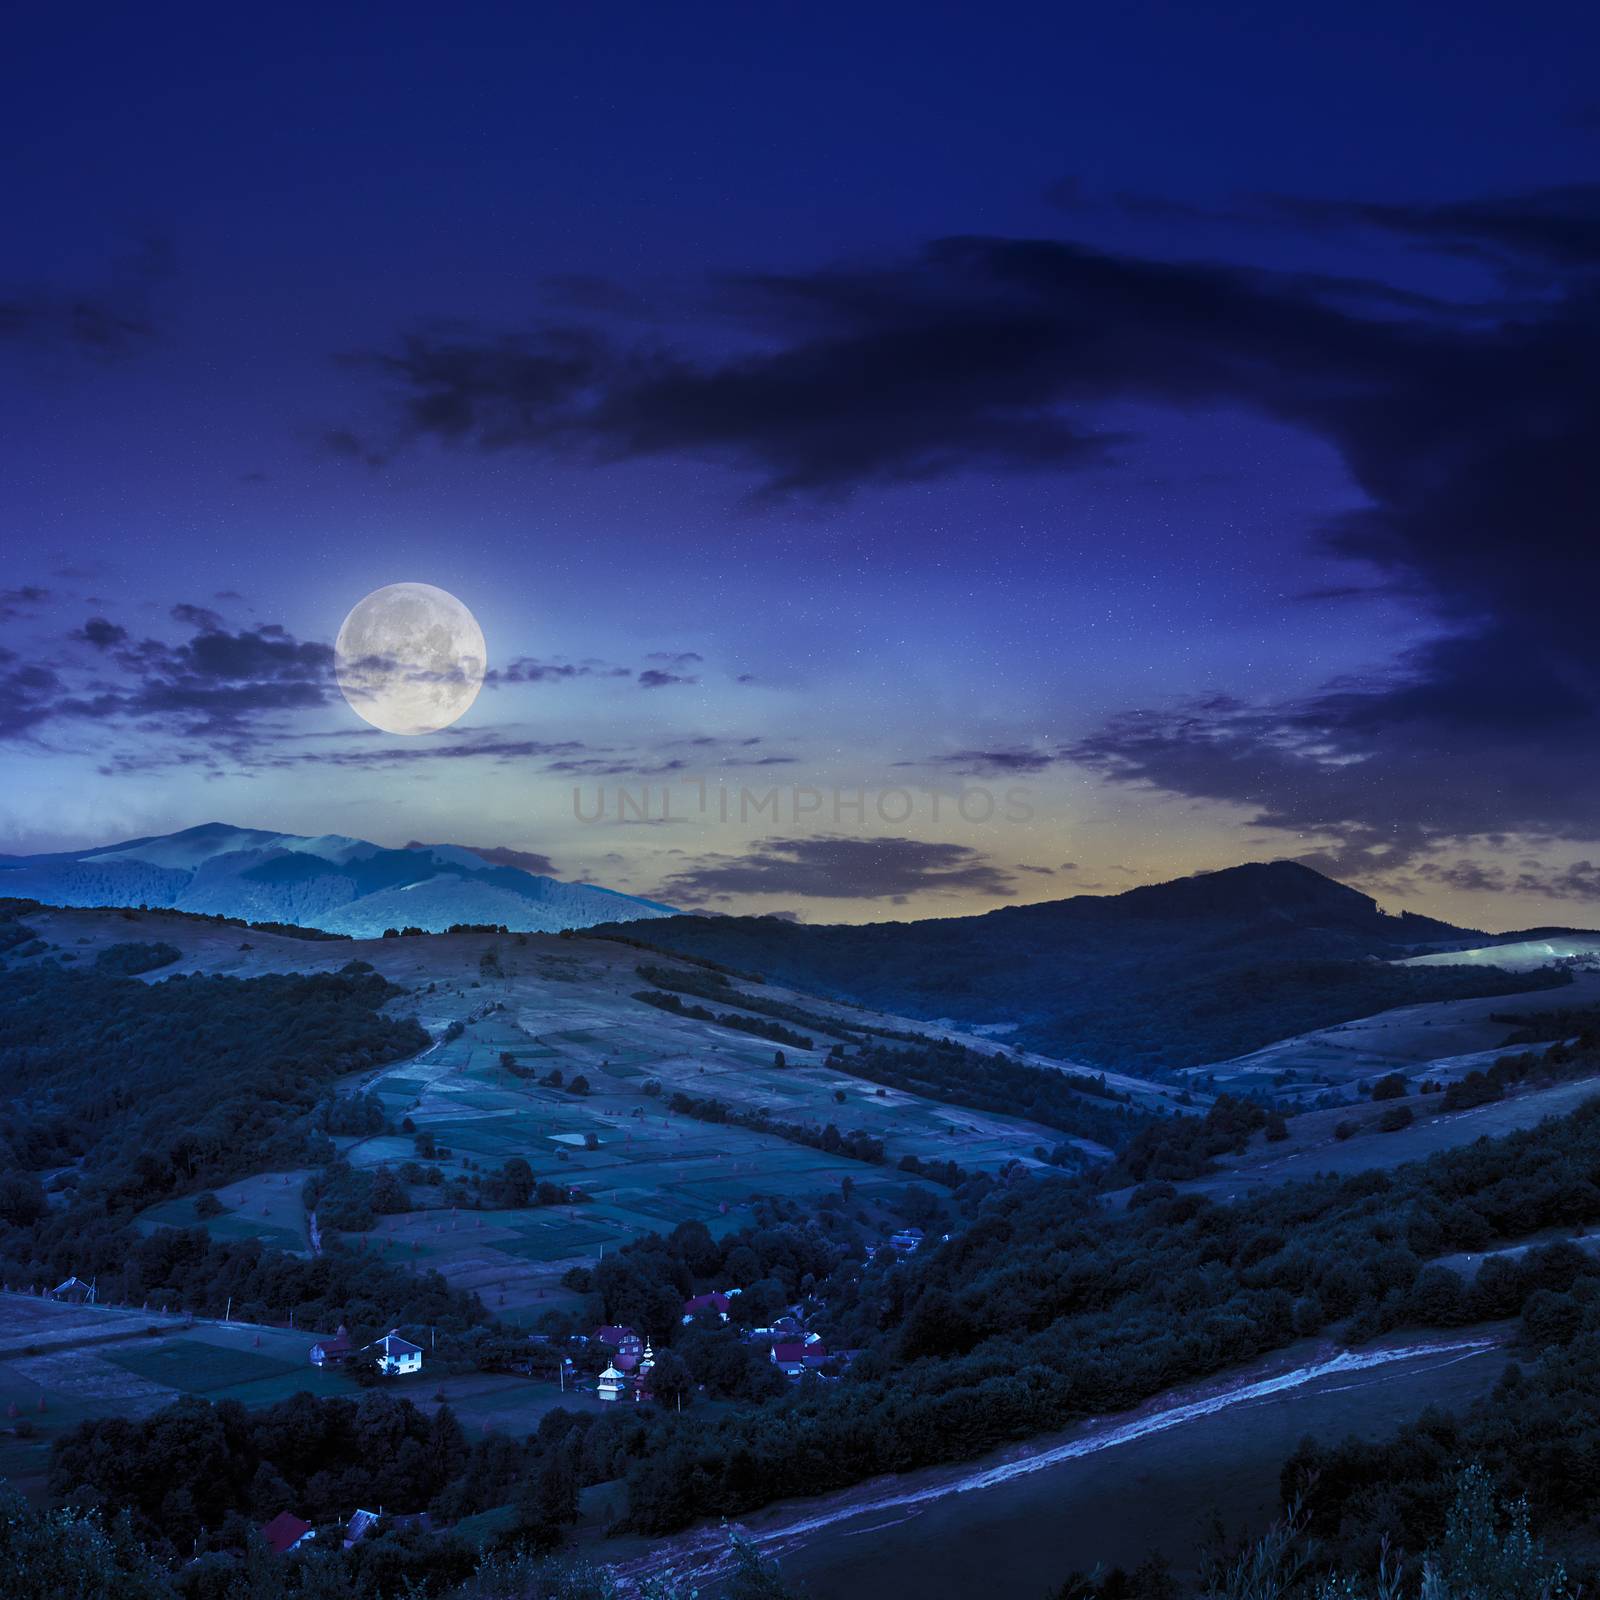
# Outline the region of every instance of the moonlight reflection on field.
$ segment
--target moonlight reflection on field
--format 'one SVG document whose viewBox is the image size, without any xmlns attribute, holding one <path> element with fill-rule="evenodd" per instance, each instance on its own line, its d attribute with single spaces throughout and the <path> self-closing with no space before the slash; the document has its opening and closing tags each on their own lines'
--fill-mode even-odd
<svg viewBox="0 0 1600 1600">
<path fill-rule="evenodd" d="M 485 677 L 486 647 L 482 630 L 466 605 L 449 592 L 428 584 L 399 582 L 369 593 L 349 613 L 338 633 L 335 664 L 337 679 L 347 701 L 365 721 L 391 734 L 419 735 L 437 731 L 457 721 L 474 703 Z"/>
</svg>

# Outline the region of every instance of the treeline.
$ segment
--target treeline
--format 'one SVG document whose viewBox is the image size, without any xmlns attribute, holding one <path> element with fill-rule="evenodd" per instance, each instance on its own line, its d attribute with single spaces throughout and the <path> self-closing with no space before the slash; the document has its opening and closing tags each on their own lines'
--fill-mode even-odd
<svg viewBox="0 0 1600 1600">
<path fill-rule="evenodd" d="M 29 1229 L 0 1229 L 0 1273 L 12 1287 L 53 1284 L 71 1273 L 96 1282 L 100 1301 L 221 1317 L 229 1308 L 240 1321 L 286 1321 L 292 1314 L 297 1324 L 326 1332 L 340 1323 L 378 1334 L 397 1324 L 429 1326 L 460 1333 L 492 1320 L 476 1294 L 455 1290 L 433 1269 L 408 1270 L 366 1254 L 331 1250 L 309 1260 L 267 1247 L 258 1239 L 220 1240 L 201 1228 L 160 1228 L 148 1234 L 108 1218 L 53 1210 Z"/>
<path fill-rule="evenodd" d="M 209 1187 L 252 1170 L 299 1164 L 316 1134 L 310 1117 L 331 1078 L 403 1058 L 427 1046 L 427 1036 L 414 1020 L 385 1017 L 378 1009 L 399 990 L 354 963 L 342 973 L 237 978 L 180 976 L 155 984 L 46 966 L 0 973 L 0 1076 L 7 1164 L 33 1169 L 74 1163 L 74 1177 L 114 1208 L 139 1208 L 174 1192 Z"/>
<path fill-rule="evenodd" d="M 1112 1188 L 1131 1183 L 1182 1181 L 1206 1175 L 1219 1155 L 1242 1153 L 1253 1133 L 1265 1129 L 1271 1134 L 1284 1128 L 1283 1117 L 1252 1101 L 1221 1094 L 1202 1116 L 1177 1114 L 1144 1123 L 1127 1143 L 1112 1167 L 1099 1174 L 1102 1186 Z"/>
<path fill-rule="evenodd" d="M 865 1260 L 866 1250 L 848 1229 L 842 1239 L 826 1231 L 827 1212 L 818 1220 L 805 1220 L 793 1202 L 762 1201 L 756 1223 L 718 1238 L 700 1221 L 681 1222 L 667 1234 L 651 1234 L 605 1254 L 594 1268 L 581 1268 L 568 1275 L 568 1287 L 599 1296 L 596 1308 L 605 1322 L 631 1325 L 662 1343 L 675 1339 L 683 1301 L 701 1290 L 742 1287 L 730 1310 L 734 1321 L 755 1324 L 780 1307 L 809 1296 L 846 1262 Z"/>
<path fill-rule="evenodd" d="M 1556 1042 L 1544 1051 L 1527 1051 L 1500 1057 L 1486 1069 L 1476 1069 L 1444 1087 L 1441 1103 L 1442 1109 L 1448 1111 L 1467 1109 L 1503 1098 L 1510 1087 L 1530 1079 L 1558 1082 L 1600 1073 L 1600 1038 L 1590 1032 L 1582 1032 L 1574 1043 Z"/>
<path fill-rule="evenodd" d="M 1508 1046 L 1573 1039 L 1582 1050 L 1600 1049 L 1600 1011 L 1593 1006 L 1555 1009 L 1530 1014 L 1510 1013 L 1491 1013 L 1491 1021 L 1515 1026 L 1516 1031 L 1503 1042 Z"/>
<path fill-rule="evenodd" d="M 978 1051 L 948 1040 L 919 1040 L 912 1049 L 868 1044 L 854 1053 L 836 1052 L 833 1063 L 854 1076 L 950 1104 L 1024 1118 L 1113 1149 L 1122 1147 L 1145 1117 L 1121 1104 L 1099 1104 L 1125 1101 L 1100 1077 L 1033 1067 L 995 1052 Z"/>
<path fill-rule="evenodd" d="M 562 1477 L 542 1472 L 519 1492 L 513 1522 L 483 1550 L 456 1533 L 430 1534 L 385 1517 L 352 1548 L 342 1548 L 337 1524 L 287 1557 L 270 1556 L 252 1526 L 236 1514 L 224 1525 L 240 1542 L 225 1545 L 223 1536 L 204 1536 L 209 1549 L 172 1569 L 139 1541 L 128 1515 L 102 1516 L 94 1509 L 39 1513 L 0 1481 L 0 1567 L 7 1575 L 7 1600 L 284 1600 L 291 1595 L 303 1600 L 527 1600 L 618 1600 L 623 1590 L 609 1568 L 541 1553 L 543 1531 L 566 1514 L 569 1496 Z M 795 1600 L 773 1564 L 736 1535 L 729 1535 L 731 1570 L 718 1586 L 724 1600 Z M 699 1585 L 666 1576 L 649 1581 L 649 1600 L 695 1600 Z"/>
<path fill-rule="evenodd" d="M 923 1036 L 872 1025 L 854 1019 L 846 1020 L 828 1016 L 790 1002 L 746 994 L 733 986 L 721 971 L 690 970 L 641 963 L 635 971 L 659 989 L 737 1005 L 749 1011 L 814 1030 L 848 1042 L 864 1045 L 872 1036 L 919 1044 Z"/>
<path fill-rule="evenodd" d="M 98 1281 L 101 1299 L 220 1315 L 228 1304 L 249 1317 L 391 1325 L 401 1319 L 461 1326 L 488 1319 L 476 1297 L 453 1294 L 439 1277 L 330 1254 L 309 1262 L 263 1248 L 259 1241 L 215 1241 L 202 1229 L 140 1232 L 133 1219 L 146 1206 L 177 1193 L 199 1193 L 252 1171 L 334 1160 L 331 1132 L 382 1126 L 381 1106 L 369 1096 L 331 1096 L 327 1086 L 338 1076 L 412 1054 L 428 1041 L 416 1022 L 385 1017 L 377 1009 L 398 992 L 359 962 L 339 973 L 250 979 L 181 977 L 154 984 L 48 967 L 0 974 L 0 1277 L 14 1286 L 57 1282 L 71 1274 Z M 52 1204 L 35 1173 L 60 1165 Z"/>
<path fill-rule="evenodd" d="M 114 976 L 134 976 L 171 964 L 180 958 L 181 953 L 178 947 L 163 941 L 145 943 L 135 942 L 118 943 L 104 948 L 95 957 L 94 968 L 98 972 Z"/>
<path fill-rule="evenodd" d="M 309 941 L 351 940 L 353 935 L 268 920 L 255 921 L 219 913 L 202 913 L 141 904 L 136 907 L 106 907 L 85 909 L 114 910 L 126 921 L 138 921 L 144 914 L 202 924 L 231 926 Z M 0 897 L 0 927 L 27 913 L 55 909 L 35 900 L 13 897 Z"/>
<path fill-rule="evenodd" d="M 876 1474 L 970 1456 L 1095 1413 L 1126 1408 L 1174 1384 L 1210 1375 L 1345 1319 L 1356 1341 L 1405 1325 L 1436 1326 L 1519 1312 L 1530 1296 L 1519 1280 L 1509 1291 L 1495 1273 L 1470 1286 L 1431 1258 L 1548 1227 L 1600 1216 L 1593 1152 L 1600 1137 L 1600 1101 L 1562 1121 L 1437 1156 L 1399 1170 L 1284 1187 L 1224 1207 L 1193 1195 L 1158 1198 L 1122 1217 L 1106 1218 L 1086 1186 L 1061 1180 L 1029 1183 L 996 1196 L 971 1226 L 943 1245 L 892 1265 L 875 1260 L 855 1278 L 837 1277 L 827 1288 L 829 1344 L 866 1350 L 841 1383 L 705 1425 L 689 1416 L 660 1454 L 650 1453 L 630 1473 L 630 1522 L 641 1531 L 659 1534 L 699 1515 L 739 1515 L 776 1496 L 829 1492 Z"/>
<path fill-rule="evenodd" d="M 694 1096 L 678 1091 L 667 1100 L 670 1111 L 706 1122 L 737 1125 L 811 1148 L 872 1164 L 881 1164 L 886 1160 L 882 1138 L 861 1131 L 842 1132 L 833 1122 L 821 1126 L 790 1121 L 776 1117 L 764 1108 L 736 1106 L 713 1096 Z"/>
<path fill-rule="evenodd" d="M 557 936 L 562 939 L 594 939 L 619 944 L 656 956 L 661 956 L 748 983 L 763 984 L 766 980 L 762 974 L 737 968 L 700 955 L 679 952 L 619 931 L 615 925 L 601 925 L 588 929 L 562 929 Z"/>
<path fill-rule="evenodd" d="M 808 1050 L 814 1047 L 812 1039 L 774 1021 L 728 1012 L 715 1012 L 704 1006 L 686 1005 L 677 994 L 663 991 L 640 991 L 633 994 L 634 999 L 671 1013 L 750 1034 L 795 1048 Z"/>
<path fill-rule="evenodd" d="M 510 1503 L 513 1515 L 495 1542 L 503 1548 L 550 1549 L 579 1514 L 579 1487 L 617 1478 L 661 1419 L 631 1407 L 551 1413 L 525 1441 L 489 1430 L 471 1441 L 448 1405 L 429 1415 L 404 1398 L 373 1389 L 357 1399 L 298 1396 L 259 1409 L 186 1397 L 143 1419 L 108 1418 L 85 1421 L 55 1442 L 49 1483 L 53 1498 L 78 1509 L 126 1512 L 128 1535 L 164 1566 L 180 1566 L 174 1582 L 184 1594 L 245 1595 L 260 1526 L 285 1511 L 322 1528 L 345 1523 L 358 1506 L 403 1516 L 426 1512 L 443 1524 Z M 315 1591 L 376 1597 L 437 1593 L 463 1581 L 479 1564 L 478 1548 L 448 1531 L 393 1540 L 381 1527 L 343 1558 L 345 1587 Z M 215 1589 L 197 1582 L 196 1565 L 210 1572 Z"/>
</svg>

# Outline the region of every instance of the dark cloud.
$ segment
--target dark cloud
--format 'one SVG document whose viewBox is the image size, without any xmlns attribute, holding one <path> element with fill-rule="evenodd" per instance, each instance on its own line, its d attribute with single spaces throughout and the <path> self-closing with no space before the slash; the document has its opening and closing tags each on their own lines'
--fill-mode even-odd
<svg viewBox="0 0 1600 1600">
<path fill-rule="evenodd" d="M 469 760 L 491 760 L 503 763 L 542 760 L 554 755 L 565 757 L 586 747 L 579 741 L 549 741 L 507 738 L 497 734 L 468 731 L 461 737 L 440 742 L 411 740 L 386 742 L 376 745 L 276 754 L 266 759 L 268 765 L 286 766 L 312 764 L 364 769 L 377 769 Z M 558 761 L 545 770 L 556 771 L 562 765 Z"/>
<path fill-rule="evenodd" d="M 992 748 L 988 749 L 969 749 L 930 756 L 920 763 L 903 762 L 895 765 L 936 765 L 949 767 L 964 775 L 986 776 L 1012 774 L 1032 774 L 1047 770 L 1061 759 L 1060 754 L 1021 748 Z"/>
<path fill-rule="evenodd" d="M 1259 202 L 1257 213 L 1303 229 L 1365 227 L 1487 264 L 1490 288 L 1479 302 L 1446 303 L 1380 282 L 1114 255 L 1066 241 L 955 237 L 879 266 L 739 278 L 730 285 L 754 341 L 747 351 L 700 361 L 661 345 L 626 347 L 595 331 L 553 328 L 502 339 L 460 330 L 419 334 L 369 363 L 394 382 L 404 431 L 459 446 L 561 450 L 605 461 L 661 454 L 721 461 L 751 474 L 762 493 L 844 494 L 873 483 L 974 470 L 1072 469 L 1103 463 L 1112 444 L 1095 419 L 1110 402 L 1245 409 L 1324 439 L 1340 456 L 1366 503 L 1319 530 L 1325 549 L 1367 572 L 1298 603 L 1347 604 L 1376 594 L 1404 597 L 1438 636 L 1368 677 L 1279 705 L 1214 701 L 1122 714 L 1080 740 L 1071 755 L 1115 780 L 1239 806 L 1258 824 L 1302 833 L 1308 851 L 1348 870 L 1385 870 L 1494 830 L 1579 839 L 1600 837 L 1590 798 L 1600 777 L 1600 642 L 1591 599 L 1600 587 L 1592 455 L 1600 430 L 1600 185 L 1437 205 Z M 1053 758 L 1040 751 L 994 746 L 935 758 L 975 772 L 1038 771 Z"/>
<path fill-rule="evenodd" d="M 1556 269 L 1591 268 L 1600 257 L 1600 183 L 1579 183 L 1519 194 L 1428 205 L 1274 198 L 1273 207 L 1294 221 L 1321 225 L 1362 226 L 1390 232 L 1445 253 L 1486 259 L 1522 275 L 1530 262 L 1541 261 Z"/>
<path fill-rule="evenodd" d="M 73 640 L 90 644 L 98 650 L 103 651 L 124 643 L 128 638 L 127 629 L 103 617 L 92 617 L 70 635 Z"/>
<path fill-rule="evenodd" d="M 212 632 L 220 631 L 223 625 L 223 620 L 217 612 L 208 608 L 188 603 L 180 603 L 173 606 L 170 611 L 171 618 L 180 623 L 203 631 Z"/>
<path fill-rule="evenodd" d="M 701 680 L 695 675 L 664 668 L 649 667 L 636 671 L 632 668 L 595 661 L 575 663 L 563 661 L 542 661 L 535 658 L 518 658 L 503 668 L 489 670 L 484 681 L 488 687 L 529 683 L 552 683 L 584 678 L 634 679 L 640 687 L 649 689 L 681 685 L 696 685 Z M 694 652 L 673 653 L 655 652 L 646 659 L 664 661 L 677 668 L 699 664 L 703 658 Z"/>
<path fill-rule="evenodd" d="M 94 646 L 121 675 L 115 680 L 70 684 L 51 666 L 8 667 L 6 687 L 0 691 L 0 738 L 32 733 L 48 723 L 136 721 L 144 732 L 234 741 L 237 750 L 254 720 L 265 714 L 311 708 L 325 703 L 333 689 L 333 649 L 325 644 L 297 640 L 277 624 L 231 633 L 205 608 L 178 604 L 170 614 L 194 633 L 180 645 L 152 638 L 133 642 L 124 629 L 102 617 L 92 617 L 70 637 Z"/>
<path fill-rule="evenodd" d="M 529 657 L 519 657 L 502 668 L 490 668 L 483 681 L 490 687 L 506 684 L 556 682 L 588 677 L 629 678 L 633 669 L 591 661 L 579 663 L 556 661 L 548 662 Z"/>
<path fill-rule="evenodd" d="M 1600 865 L 1586 859 L 1552 870 L 1526 871 L 1518 875 L 1515 886 L 1519 892 L 1536 894 L 1559 900 L 1600 901 Z"/>
<path fill-rule="evenodd" d="M 915 894 L 964 892 L 1006 897 L 1014 891 L 1010 875 L 977 850 L 967 846 L 903 838 L 859 838 L 821 836 L 802 839 L 773 838 L 759 841 L 744 856 L 709 854 L 671 875 L 660 888 L 660 896 L 676 904 L 696 905 L 748 895 L 783 894 L 805 898 L 882 899 L 898 905 Z"/>
<path fill-rule="evenodd" d="M 390 455 L 349 427 L 335 427 L 324 432 L 320 441 L 326 454 L 347 460 L 356 461 L 375 468 L 385 465 Z M 264 481 L 265 474 L 255 474 L 253 481 Z"/>
<path fill-rule="evenodd" d="M 35 614 L 33 608 L 49 600 L 51 594 L 47 589 L 34 585 L 24 585 L 16 588 L 0 590 L 0 621 L 8 621 L 16 618 Z"/>
<path fill-rule="evenodd" d="M 175 274 L 171 246 L 166 240 L 150 239 L 108 267 L 101 282 L 92 287 L 72 288 L 45 286 L 0 291 L 0 347 L 9 344 L 64 348 L 94 357 L 115 358 L 135 354 L 157 341 L 158 329 L 153 307 L 159 287 Z"/>
<path fill-rule="evenodd" d="M 1319 868 L 1354 876 L 1391 870 L 1461 840 L 1507 835 L 1593 838 L 1598 828 L 1591 797 L 1600 781 L 1600 722 L 1592 676 L 1538 633 L 1503 627 L 1435 642 L 1406 654 L 1392 671 L 1293 701 L 1257 705 L 1219 696 L 1182 706 L 1130 712 L 1112 719 L 1070 748 L 1073 759 L 1116 781 L 1244 807 L 1255 824 L 1332 842 L 1301 857 Z"/>
<path fill-rule="evenodd" d="M 0 739 L 10 739 L 28 734 L 49 720 L 54 713 L 54 708 L 65 695 L 65 688 L 57 674 L 49 668 L 35 663 L 21 663 L 14 652 L 0 648 Z"/>
</svg>

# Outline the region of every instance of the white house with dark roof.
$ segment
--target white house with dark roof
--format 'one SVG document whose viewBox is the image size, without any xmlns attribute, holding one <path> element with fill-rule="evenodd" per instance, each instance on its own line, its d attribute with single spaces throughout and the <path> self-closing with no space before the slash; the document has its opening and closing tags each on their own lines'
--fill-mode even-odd
<svg viewBox="0 0 1600 1600">
<path fill-rule="evenodd" d="M 396 1331 L 392 1331 L 365 1348 L 376 1355 L 380 1371 L 386 1376 L 407 1375 L 421 1371 L 423 1353 L 421 1347 L 401 1338 Z"/>
</svg>

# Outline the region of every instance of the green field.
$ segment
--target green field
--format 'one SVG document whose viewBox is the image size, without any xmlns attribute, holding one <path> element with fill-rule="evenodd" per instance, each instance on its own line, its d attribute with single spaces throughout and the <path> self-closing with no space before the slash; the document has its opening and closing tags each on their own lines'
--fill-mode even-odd
<svg viewBox="0 0 1600 1600">
<path fill-rule="evenodd" d="M 153 1383 L 187 1393 L 206 1393 L 266 1379 L 312 1370 L 304 1360 L 292 1363 L 251 1350 L 222 1347 L 188 1338 L 174 1338 L 140 1348 L 106 1350 L 105 1359 Z"/>
<path fill-rule="evenodd" d="M 67 1305 L 27 1295 L 0 1294 L 0 1413 L 14 1406 L 29 1436 L 21 1437 L 0 1423 L 0 1474 L 31 1495 L 43 1495 L 52 1441 L 87 1418 L 148 1415 L 187 1393 L 257 1405 L 272 1403 L 304 1390 L 318 1394 L 355 1394 L 349 1378 L 312 1367 L 307 1359 L 314 1332 L 206 1323 L 188 1324 L 181 1318 L 107 1307 Z"/>
</svg>

